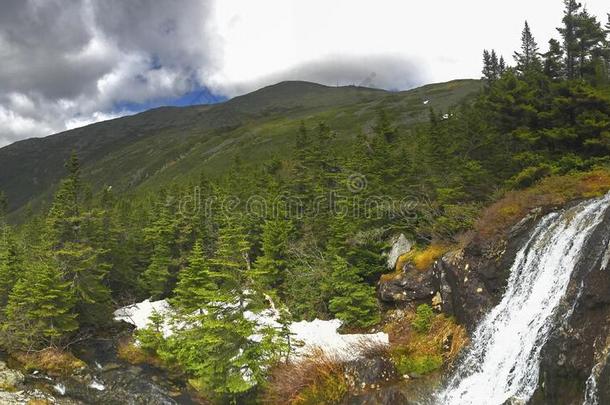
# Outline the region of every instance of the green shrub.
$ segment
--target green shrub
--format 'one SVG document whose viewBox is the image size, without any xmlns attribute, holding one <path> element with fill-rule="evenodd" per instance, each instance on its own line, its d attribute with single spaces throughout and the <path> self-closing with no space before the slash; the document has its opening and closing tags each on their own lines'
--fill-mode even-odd
<svg viewBox="0 0 610 405">
<path fill-rule="evenodd" d="M 434 315 L 432 308 L 428 304 L 423 304 L 418 306 L 416 312 L 416 316 L 412 323 L 413 328 L 419 333 L 429 333 L 430 329 Z"/>
</svg>

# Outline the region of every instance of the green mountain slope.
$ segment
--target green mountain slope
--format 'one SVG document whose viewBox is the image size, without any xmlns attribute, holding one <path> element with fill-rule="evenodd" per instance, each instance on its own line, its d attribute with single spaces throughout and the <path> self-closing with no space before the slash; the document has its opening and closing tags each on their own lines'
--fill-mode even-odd
<svg viewBox="0 0 610 405">
<path fill-rule="evenodd" d="M 72 150 L 76 151 L 84 164 L 83 177 L 96 188 L 111 184 L 117 190 L 131 190 L 135 187 L 154 187 L 176 178 L 194 175 L 202 170 L 212 174 L 220 172 L 230 164 L 234 156 L 241 156 L 246 164 L 257 162 L 281 154 L 293 145 L 294 135 L 301 120 L 313 125 L 322 120 L 328 122 L 337 132 L 337 142 L 351 142 L 360 131 L 369 130 L 377 109 L 382 108 L 407 126 L 425 119 L 430 105 L 438 110 L 446 110 L 480 88 L 480 82 L 475 80 L 459 80 L 446 83 L 429 85 L 409 91 L 394 92 L 350 86 L 344 87 L 329 87 L 309 82 L 282 82 L 216 105 L 159 108 L 131 116 L 94 124 L 43 138 L 25 140 L 0 149 L 0 189 L 8 195 L 11 211 L 17 211 L 30 201 L 38 203 L 46 200 L 56 183 L 66 173 L 62 165 Z"/>
</svg>

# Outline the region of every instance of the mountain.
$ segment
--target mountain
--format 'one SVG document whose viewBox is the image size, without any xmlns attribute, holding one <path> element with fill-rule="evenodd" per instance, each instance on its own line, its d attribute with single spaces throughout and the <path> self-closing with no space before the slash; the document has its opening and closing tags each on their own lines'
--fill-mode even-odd
<svg viewBox="0 0 610 405">
<path fill-rule="evenodd" d="M 324 120 L 337 130 L 337 142 L 351 142 L 361 130 L 369 130 L 377 110 L 381 108 L 399 119 L 405 127 L 427 118 L 429 106 L 443 112 L 480 88 L 480 82 L 475 80 L 458 80 L 453 82 L 429 85 L 409 91 L 395 92 L 353 86 L 331 87 L 313 83 L 295 81 L 278 83 L 219 104 L 184 107 L 162 107 L 131 116 L 105 121 L 42 138 L 23 140 L 0 149 L 0 187 L 8 196 L 11 211 L 16 212 L 29 202 L 40 203 L 49 197 L 55 184 L 65 175 L 64 163 L 72 150 L 76 151 L 83 163 L 83 176 L 96 190 L 109 184 L 116 190 L 131 190 L 137 187 L 157 186 L 180 177 L 194 176 L 202 170 L 213 175 L 223 170 L 237 156 L 247 155 L 246 164 L 251 164 L 278 155 L 292 147 L 294 136 L 301 120 L 312 126 Z"/>
</svg>

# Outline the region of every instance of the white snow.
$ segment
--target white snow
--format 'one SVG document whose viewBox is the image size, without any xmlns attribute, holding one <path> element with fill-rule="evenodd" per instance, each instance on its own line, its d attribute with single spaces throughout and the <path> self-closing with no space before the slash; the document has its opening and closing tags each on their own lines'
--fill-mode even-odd
<svg viewBox="0 0 610 405">
<path fill-rule="evenodd" d="M 155 313 L 163 316 L 171 310 L 169 303 L 165 300 L 151 301 L 148 299 L 138 303 L 118 309 L 114 313 L 114 319 L 118 321 L 124 321 L 133 325 L 138 329 L 144 329 L 149 323 L 150 317 Z M 171 327 L 168 322 L 164 322 L 162 331 L 165 338 L 169 337 L 172 333 Z"/>
<path fill-rule="evenodd" d="M 423 103 L 425 105 L 427 105 L 428 104 L 430 100 L 424 100 Z"/>
<path fill-rule="evenodd" d="M 358 343 L 389 344 L 389 338 L 386 333 L 364 334 L 341 334 L 337 331 L 342 323 L 339 319 L 327 320 L 316 319 L 310 322 L 306 321 L 292 323 L 289 328 L 294 351 L 293 355 L 300 356 L 306 355 L 317 348 L 344 360 L 350 360 L 359 356 L 357 349 Z M 150 316 L 155 312 L 163 315 L 171 313 L 171 306 L 164 300 L 153 302 L 146 300 L 140 303 L 121 308 L 114 312 L 115 320 L 124 321 L 133 325 L 138 329 L 145 328 L 148 324 Z M 281 326 L 278 321 L 279 313 L 273 307 L 259 313 L 248 311 L 243 315 L 248 319 L 257 323 L 259 327 L 269 327 L 280 328 Z M 163 334 L 167 339 L 173 332 L 170 320 L 166 318 L 163 325 Z M 250 337 L 254 341 L 261 341 L 261 336 L 257 334 Z"/>
<path fill-rule="evenodd" d="M 292 341 L 302 342 L 304 346 L 296 348 L 295 355 L 301 356 L 311 352 L 314 348 L 318 348 L 328 354 L 332 354 L 343 360 L 350 360 L 356 358 L 361 354 L 357 352 L 358 343 L 382 344 L 386 345 L 389 344 L 389 338 L 387 334 L 382 332 L 373 334 L 339 334 L 337 330 L 341 326 L 342 322 L 338 319 L 328 320 L 322 320 L 316 319 L 310 322 L 306 321 L 297 322 L 290 325 L 290 330 L 293 334 Z"/>
</svg>

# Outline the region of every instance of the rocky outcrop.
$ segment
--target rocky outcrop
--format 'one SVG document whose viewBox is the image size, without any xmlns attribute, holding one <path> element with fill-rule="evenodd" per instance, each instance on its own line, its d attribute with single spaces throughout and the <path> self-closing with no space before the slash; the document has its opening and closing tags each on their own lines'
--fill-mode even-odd
<svg viewBox="0 0 610 405">
<path fill-rule="evenodd" d="M 586 395 L 590 403 L 604 404 L 610 401 L 610 210 L 585 244 L 584 250 L 574 271 L 566 294 L 558 311 L 558 320 L 542 348 L 538 388 L 529 404 L 568 404 L 583 403 Z M 483 316 L 502 299 L 511 267 L 517 253 L 528 239 L 539 218 L 548 212 L 533 210 L 515 226 L 500 236 L 485 240 L 475 236 L 463 248 L 449 252 L 430 269 L 426 272 L 419 272 L 407 266 L 400 275 L 380 281 L 379 296 L 385 303 L 403 304 L 421 301 L 431 303 L 444 312 L 453 316 L 472 332 Z"/>
<path fill-rule="evenodd" d="M 531 402 L 535 404 L 564 404 L 583 403 L 587 389 L 588 380 L 593 382 L 595 387 L 589 387 L 590 395 L 596 397 L 598 404 L 610 403 L 610 366 L 607 359 L 610 354 L 610 272 L 606 269 L 605 254 L 610 243 L 610 211 L 588 241 L 571 281 L 560 312 L 563 316 L 542 349 L 539 388 Z"/>
<path fill-rule="evenodd" d="M 378 291 L 379 298 L 385 303 L 400 304 L 423 302 L 430 301 L 435 294 L 435 290 L 432 271 L 420 271 L 407 264 L 400 274 L 380 280 Z"/>
<path fill-rule="evenodd" d="M 414 243 L 406 238 L 404 234 L 401 234 L 397 237 L 396 237 L 392 243 L 392 246 L 387 256 L 387 268 L 390 270 L 394 270 L 398 261 L 399 257 L 411 251 L 414 245 Z"/>
</svg>

